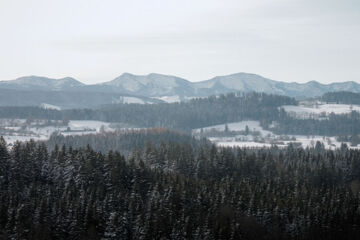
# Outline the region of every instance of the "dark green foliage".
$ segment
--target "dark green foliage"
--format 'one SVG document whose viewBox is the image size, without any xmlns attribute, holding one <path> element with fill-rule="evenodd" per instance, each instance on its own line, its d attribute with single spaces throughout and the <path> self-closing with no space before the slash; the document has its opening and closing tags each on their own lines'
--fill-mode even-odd
<svg viewBox="0 0 360 240">
<path fill-rule="evenodd" d="M 360 151 L 344 149 L 336 151 L 327 151 L 319 144 L 313 149 L 303 149 L 290 146 L 286 149 L 242 149 L 220 148 L 207 144 L 198 146 L 196 150 L 188 143 L 178 143 L 174 142 L 155 144 L 148 142 L 142 150 L 134 150 L 127 161 L 119 152 L 110 151 L 105 154 L 94 151 L 91 147 L 79 148 L 56 147 L 48 154 L 45 145 L 32 142 L 24 144 L 15 144 L 12 150 L 8 151 L 0 146 L 1 171 L 7 173 L 7 181 L 0 181 L 0 239 L 206 239 L 356 239 L 360 231 Z"/>
<path fill-rule="evenodd" d="M 34 118 L 43 119 L 62 120 L 63 118 L 63 114 L 61 111 L 49 109 L 45 109 L 38 107 L 34 107 L 30 106 L 20 107 L 9 106 L 7 107 L 0 107 L 0 117 L 3 118 L 12 118 L 29 119 Z"/>
<path fill-rule="evenodd" d="M 340 136 L 347 135 L 360 134 L 360 113 L 353 111 L 348 114 L 330 114 L 327 119 L 320 120 L 316 119 L 296 119 L 289 116 L 285 114 L 281 114 L 276 127 L 273 131 L 278 134 L 289 134 L 310 135 L 333 136 Z"/>
<path fill-rule="evenodd" d="M 347 104 L 360 104 L 360 94 L 358 93 L 344 91 L 340 91 L 338 92 L 333 92 L 325 93 L 321 98 L 321 100 L 328 103 Z"/>
<path fill-rule="evenodd" d="M 356 145 L 360 144 L 360 136 L 355 134 L 353 134 L 349 136 L 340 136 L 336 139 L 341 142 L 350 142 L 352 146 L 358 146 Z"/>
<path fill-rule="evenodd" d="M 157 146 L 163 143 L 171 142 L 188 143 L 196 149 L 201 144 L 210 144 L 206 139 L 199 141 L 192 137 L 172 130 L 166 129 L 154 128 L 156 129 L 127 130 L 112 132 L 106 132 L 98 134 L 64 136 L 56 133 L 51 135 L 49 140 L 46 143 L 50 150 L 54 149 L 56 145 L 77 148 L 84 148 L 90 145 L 95 151 L 99 151 L 106 153 L 110 151 L 118 151 L 127 156 L 134 149 L 143 149 L 150 144 Z"/>
</svg>

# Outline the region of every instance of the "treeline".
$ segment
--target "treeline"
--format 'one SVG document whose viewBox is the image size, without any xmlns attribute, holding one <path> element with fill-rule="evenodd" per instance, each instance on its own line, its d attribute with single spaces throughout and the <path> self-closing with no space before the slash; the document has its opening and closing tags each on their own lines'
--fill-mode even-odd
<svg viewBox="0 0 360 240">
<path fill-rule="evenodd" d="M 355 104 L 359 105 L 360 103 L 360 94 L 358 93 L 351 92 L 345 91 L 340 91 L 338 92 L 332 92 L 326 93 L 321 97 L 321 101 L 327 102 L 328 103 L 347 104 Z"/>
<path fill-rule="evenodd" d="M 348 114 L 330 114 L 327 119 L 317 120 L 319 119 L 299 119 L 293 118 L 286 114 L 284 110 L 281 110 L 279 119 L 275 127 L 271 129 L 273 131 L 278 134 L 287 134 L 310 135 L 333 136 L 338 136 L 355 135 L 360 134 L 360 113 L 355 111 Z M 269 126 L 264 125 L 265 129 Z"/>
<path fill-rule="evenodd" d="M 360 233 L 360 151 L 343 149 L 336 151 L 326 151 L 319 143 L 315 149 L 299 149 L 292 147 L 282 150 L 276 148 L 266 149 L 241 149 L 219 148 L 207 145 L 201 146 L 196 152 L 188 143 L 149 144 L 142 150 L 136 150 L 127 161 L 120 153 L 111 151 L 105 154 L 95 151 L 89 147 L 79 149 L 62 147 L 56 147 L 48 153 L 46 145 L 29 142 L 24 144 L 16 143 L 9 152 L 4 141 L 0 138 L 0 239 L 205 239 L 356 239 Z"/>
<path fill-rule="evenodd" d="M 144 127 L 164 127 L 182 130 L 189 130 L 202 127 L 230 122 L 234 122 L 249 119 L 268 121 L 277 120 L 279 111 L 278 107 L 284 105 L 297 105 L 295 99 L 284 96 L 272 95 L 261 93 L 256 93 L 233 93 L 225 95 L 215 96 L 199 99 L 195 99 L 188 102 L 184 102 L 168 104 L 146 105 L 116 105 L 110 106 L 101 110 L 101 118 L 110 121 L 131 122 Z"/>
<path fill-rule="evenodd" d="M 167 104 L 118 104 L 106 106 L 98 109 L 76 109 L 59 111 L 32 107 L 0 107 L 0 118 L 38 118 L 62 120 L 95 120 L 124 123 L 135 127 L 156 128 L 171 128 L 189 134 L 192 129 L 245 120 L 256 120 L 260 121 L 261 126 L 274 132 L 280 134 L 320 135 L 331 136 L 343 136 L 356 134 L 360 134 L 360 117 L 359 113 L 354 111 L 349 114 L 342 114 L 338 115 L 332 114 L 326 119 L 297 119 L 288 115 L 280 107 L 284 105 L 297 105 L 295 99 L 284 96 L 272 95 L 261 93 L 231 93 L 231 94 L 216 96 L 200 99 L 194 99 L 188 102 L 184 102 Z M 269 126 L 273 126 L 276 122 L 274 129 L 269 129 Z"/>
<path fill-rule="evenodd" d="M 271 95 L 262 93 L 233 93 L 225 95 L 215 96 L 207 98 L 190 100 L 189 102 L 185 102 L 166 104 L 153 104 L 149 105 L 137 104 L 121 104 L 111 105 L 98 109 L 78 109 L 58 111 L 42 109 L 34 107 L 0 107 L 0 118 L 36 118 L 82 120 L 98 120 L 102 121 L 128 123 L 140 127 L 151 127 L 170 128 L 189 132 L 191 129 L 229 122 L 234 122 L 249 119 L 259 120 L 269 122 L 277 120 L 279 111 L 278 107 L 284 105 L 294 105 L 298 103 L 294 99 L 284 96 Z"/>
<path fill-rule="evenodd" d="M 200 144 L 211 144 L 205 138 L 200 141 L 188 135 L 168 129 L 154 128 L 156 129 L 123 130 L 119 130 L 114 132 L 105 132 L 100 134 L 76 135 L 65 136 L 57 133 L 52 134 L 49 139 L 45 142 L 49 149 L 52 150 L 58 145 L 59 146 L 65 145 L 66 147 L 79 148 L 86 148 L 89 144 L 94 151 L 99 151 L 103 153 L 106 153 L 110 151 L 118 151 L 127 156 L 135 149 L 143 150 L 148 143 L 158 146 L 162 143 L 174 142 L 181 143 L 187 143 L 195 149 L 197 149 Z"/>
<path fill-rule="evenodd" d="M 356 145 L 360 144 L 360 136 L 355 134 L 351 135 L 345 136 L 341 136 L 337 137 L 337 141 L 342 142 L 350 142 L 350 145 L 353 146 L 358 146 Z"/>
<path fill-rule="evenodd" d="M 24 107 L 16 106 L 0 106 L 0 118 L 4 118 L 15 119 L 13 118 L 22 119 L 42 119 L 57 120 L 61 120 L 65 118 L 65 116 L 62 111 L 51 109 L 44 109 L 39 107 L 29 106 L 22 106 Z"/>
</svg>

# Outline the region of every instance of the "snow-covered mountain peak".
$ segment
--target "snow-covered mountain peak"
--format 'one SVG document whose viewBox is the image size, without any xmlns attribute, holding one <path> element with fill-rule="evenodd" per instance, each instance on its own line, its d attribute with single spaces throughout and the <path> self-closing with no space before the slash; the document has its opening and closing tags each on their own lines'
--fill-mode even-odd
<svg viewBox="0 0 360 240">
<path fill-rule="evenodd" d="M 183 100 L 195 97 L 202 97 L 233 92 L 251 92 L 251 91 L 285 95 L 299 98 L 320 96 L 326 92 L 339 91 L 345 91 L 360 92 L 360 84 L 353 82 L 340 82 L 327 84 L 323 84 L 316 81 L 312 81 L 305 83 L 287 82 L 275 81 L 256 74 L 243 72 L 222 76 L 217 76 L 208 80 L 197 82 L 190 82 L 182 78 L 174 76 L 155 73 L 151 73 L 146 75 L 137 75 L 125 72 L 118 77 L 110 81 L 102 83 L 90 85 L 85 85 L 73 78 L 68 77 L 57 79 L 35 76 L 22 77 L 11 81 L 0 81 L 0 89 L 26 90 L 57 91 L 65 91 L 111 93 L 115 93 L 140 97 L 160 98 L 165 97 L 174 96 L 178 99 Z"/>
<path fill-rule="evenodd" d="M 216 88 L 231 89 L 234 91 L 246 91 L 273 92 L 274 90 L 275 81 L 265 78 L 259 75 L 240 72 L 242 73 L 237 73 L 229 75 L 221 76 L 217 76 L 209 80 L 203 81 L 196 84 L 198 89 L 209 89 Z"/>
<path fill-rule="evenodd" d="M 151 73 L 146 75 L 136 75 L 128 73 L 123 73 L 123 74 L 111 81 L 102 84 L 100 85 L 111 86 L 116 90 L 134 94 L 146 94 L 146 96 L 155 96 L 174 95 L 174 89 L 178 88 L 189 87 L 190 82 L 184 79 L 177 77 L 168 75 L 164 75 L 155 73 Z"/>
</svg>

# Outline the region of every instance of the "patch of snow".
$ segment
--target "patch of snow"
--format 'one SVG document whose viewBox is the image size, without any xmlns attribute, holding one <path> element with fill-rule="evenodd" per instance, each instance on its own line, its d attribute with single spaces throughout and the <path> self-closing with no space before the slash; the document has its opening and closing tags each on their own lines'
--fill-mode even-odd
<svg viewBox="0 0 360 240">
<path fill-rule="evenodd" d="M 341 148 L 341 142 L 338 142 L 335 137 L 315 136 L 292 135 L 288 137 L 295 137 L 297 140 L 289 140 L 285 141 L 283 140 L 279 140 L 280 143 L 274 144 L 280 147 L 286 147 L 290 143 L 301 143 L 301 147 L 305 148 L 309 147 L 310 148 L 315 147 L 317 141 L 323 144 L 325 148 L 333 150 Z M 242 141 L 238 141 L 234 138 L 216 137 L 212 137 L 214 138 L 209 138 L 210 141 L 217 144 L 218 146 L 231 147 L 270 147 L 274 145 L 269 142 L 259 142 L 251 141 L 248 137 L 248 140 Z M 356 146 L 350 146 L 350 142 L 345 142 L 349 148 L 356 149 L 360 149 L 360 145 Z"/>
<path fill-rule="evenodd" d="M 318 141 L 324 144 L 324 147 L 327 149 L 333 149 L 340 148 L 341 144 L 341 143 L 337 141 L 335 137 L 315 136 L 294 135 L 293 135 L 296 139 L 296 141 L 291 141 L 293 142 L 300 142 L 304 148 L 309 147 L 314 147 L 317 141 Z M 284 141 L 285 143 L 289 143 L 290 141 Z"/>
<path fill-rule="evenodd" d="M 43 103 L 39 106 L 44 109 L 57 110 L 61 110 L 61 108 L 55 105 L 47 104 L 48 103 Z"/>
<path fill-rule="evenodd" d="M 180 96 L 176 95 L 172 95 L 174 96 L 168 96 L 156 97 L 153 98 L 157 99 L 162 100 L 168 103 L 179 102 L 181 101 Z"/>
<path fill-rule="evenodd" d="M 121 87 L 126 90 L 131 92 L 135 92 L 140 90 L 142 86 L 142 84 L 128 77 L 125 77 L 121 79 L 113 80 L 112 82 L 108 82 L 112 85 L 117 87 Z"/>
<path fill-rule="evenodd" d="M 29 141 L 32 139 L 36 141 L 39 140 L 44 140 L 48 139 L 47 137 L 43 136 L 31 136 L 15 135 L 16 136 L 10 135 L 3 135 L 4 138 L 7 143 L 8 144 L 12 144 L 17 141 L 22 141 L 20 142 Z"/>
<path fill-rule="evenodd" d="M 92 134 L 96 134 L 99 132 L 93 131 L 81 131 L 75 132 L 77 131 L 72 132 L 68 132 L 64 131 L 65 132 L 61 132 L 61 135 L 65 136 L 69 136 L 84 135 Z"/>
<path fill-rule="evenodd" d="M 79 120 L 70 120 L 68 126 L 72 130 L 82 130 L 93 129 L 97 131 L 98 132 L 100 132 L 101 127 L 104 127 L 104 130 L 111 130 L 110 126 L 109 128 L 110 123 L 106 122 L 99 121 L 95 121 L 83 120 L 85 121 Z"/>
<path fill-rule="evenodd" d="M 115 128 L 110 127 L 110 123 L 106 122 L 96 121 L 85 121 L 71 120 L 68 125 L 64 126 L 50 125 L 40 125 L 42 124 L 46 124 L 47 121 L 42 119 L 34 119 L 32 124 L 25 124 L 25 119 L 0 119 L 0 126 L 7 130 L 3 135 L 8 144 L 12 144 L 16 141 L 29 141 L 30 139 L 39 140 L 46 140 L 55 132 L 59 132 L 64 135 L 74 135 L 94 133 L 98 133 L 102 131 L 113 131 Z"/>
<path fill-rule="evenodd" d="M 123 103 L 127 103 L 129 104 L 134 103 L 139 104 L 143 104 L 145 103 L 142 99 L 134 97 L 123 97 Z"/>
<path fill-rule="evenodd" d="M 4 128 L 8 130 L 18 131 L 22 128 L 19 126 L 5 126 Z"/>
<path fill-rule="evenodd" d="M 282 108 L 288 113 L 298 118 L 307 118 L 315 116 L 326 116 L 332 113 L 337 114 L 344 114 L 352 112 L 350 111 L 355 111 L 360 112 L 360 106 L 356 105 L 340 104 L 314 104 L 313 106 L 309 106 L 301 105 L 298 106 L 288 105 L 281 106 L 280 108 Z"/>
<path fill-rule="evenodd" d="M 258 148 L 267 147 L 271 147 L 271 144 L 267 143 L 249 142 L 216 142 L 216 145 L 224 147 L 253 147 Z"/>
<path fill-rule="evenodd" d="M 260 132 L 263 136 L 269 135 L 273 135 L 274 134 L 270 131 L 264 130 L 260 125 L 259 121 L 255 121 L 249 120 L 250 121 L 245 121 L 229 123 L 227 125 L 230 132 L 231 131 L 244 131 L 246 128 L 247 125 L 249 129 L 251 131 L 256 131 Z M 211 129 L 215 129 L 219 131 L 223 131 L 225 130 L 225 126 L 226 124 L 219 124 L 221 125 L 216 125 L 210 126 L 203 128 L 202 127 L 203 131 L 210 131 Z M 201 128 L 197 129 L 195 129 L 194 128 L 193 133 L 200 133 L 201 129 Z"/>
<path fill-rule="evenodd" d="M 123 96 L 118 98 L 113 98 L 112 101 L 112 103 L 116 104 L 121 103 L 126 104 L 124 103 L 131 104 L 144 104 L 148 102 L 146 102 L 141 99 L 136 97 L 131 97 Z"/>
<path fill-rule="evenodd" d="M 220 146 L 231 147 L 270 147 L 275 144 L 279 147 L 286 147 L 290 143 L 296 143 L 301 144 L 302 148 L 310 147 L 314 147 L 317 141 L 323 143 L 326 149 L 337 149 L 341 147 L 341 142 L 338 142 L 335 137 L 315 136 L 293 135 L 283 136 L 277 135 L 269 131 L 263 129 L 258 121 L 242 121 L 227 124 L 229 131 L 244 131 L 246 126 L 248 126 L 250 131 L 256 131 L 261 133 L 261 136 L 244 135 L 240 135 L 229 137 L 211 137 L 207 138 L 212 142 Z M 224 132 L 225 130 L 225 124 L 221 124 L 202 128 L 204 134 L 205 133 L 213 129 Z M 193 129 L 192 133 L 196 135 L 200 133 L 201 129 Z M 350 147 L 350 143 L 346 142 L 349 148 L 356 148 L 360 149 L 360 145 L 352 147 Z"/>
</svg>

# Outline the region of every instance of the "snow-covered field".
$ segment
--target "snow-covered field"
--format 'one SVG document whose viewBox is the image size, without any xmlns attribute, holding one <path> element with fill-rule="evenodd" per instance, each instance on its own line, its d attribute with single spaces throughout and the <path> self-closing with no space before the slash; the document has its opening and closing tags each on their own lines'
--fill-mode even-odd
<svg viewBox="0 0 360 240">
<path fill-rule="evenodd" d="M 98 121 L 78 120 L 70 120 L 68 125 L 71 129 L 72 130 L 78 130 L 95 129 L 98 133 L 103 126 L 104 130 L 113 130 L 109 127 L 110 123 L 106 122 Z"/>
<path fill-rule="evenodd" d="M 268 130 L 263 129 L 258 121 L 242 121 L 225 124 L 210 126 L 200 129 L 195 129 L 191 132 L 194 136 L 198 137 L 205 133 L 212 133 L 215 129 L 218 133 L 224 132 L 227 124 L 228 131 L 233 135 L 208 136 L 209 140 L 220 146 L 258 147 L 269 147 L 275 144 L 280 147 L 284 147 L 291 143 L 296 143 L 304 148 L 315 146 L 316 142 L 319 141 L 324 144 L 325 148 L 330 149 L 340 148 L 341 143 L 337 141 L 335 137 L 311 136 L 294 135 L 284 136 L 277 135 Z M 116 129 L 132 129 L 132 126 L 99 121 L 83 121 L 73 120 L 69 121 L 67 125 L 57 125 L 53 123 L 49 126 L 43 124 L 42 120 L 36 120 L 30 124 L 24 119 L 0 119 L 0 125 L 6 133 L 2 135 L 8 143 L 13 143 L 16 141 L 27 141 L 31 139 L 38 140 L 47 140 L 53 132 L 58 132 L 66 136 L 73 135 L 95 134 L 104 131 L 113 131 Z M 245 131 L 247 125 L 249 131 L 249 135 L 242 135 L 241 131 Z M 351 148 L 360 148 L 359 145 Z M 349 147 L 351 143 L 347 143 Z"/>
<path fill-rule="evenodd" d="M 53 104 L 42 103 L 40 106 L 41 108 L 46 109 L 56 110 L 60 110 L 62 109 L 58 106 L 52 105 Z"/>
<path fill-rule="evenodd" d="M 333 150 L 337 149 L 341 147 L 341 142 L 339 142 L 333 137 L 313 136 L 307 137 L 309 136 L 291 135 L 297 139 L 294 141 L 280 141 L 284 144 L 275 144 L 279 147 L 284 147 L 288 146 L 289 143 L 301 143 L 301 146 L 304 148 L 310 147 L 314 147 L 317 141 L 323 143 L 325 148 Z M 252 141 L 234 141 L 223 141 L 223 139 L 213 139 L 215 138 L 211 139 L 210 140 L 215 143 L 219 146 L 230 147 L 271 147 L 273 144 L 269 143 L 256 142 Z M 359 145 L 355 147 L 351 146 L 350 147 L 350 143 L 346 142 L 349 148 L 356 149 L 360 149 Z"/>
<path fill-rule="evenodd" d="M 314 147 L 317 141 L 323 143 L 326 149 L 333 149 L 340 148 L 342 142 L 338 142 L 335 137 L 315 136 L 292 135 L 284 136 L 280 136 L 275 134 L 270 131 L 263 129 L 258 121 L 243 121 L 239 122 L 229 123 L 227 125 L 229 131 L 244 131 L 247 125 L 250 131 L 259 132 L 261 136 L 243 135 L 238 135 L 230 137 L 207 137 L 210 141 L 215 143 L 220 146 L 231 147 L 239 146 L 240 147 L 269 147 L 275 144 L 279 147 L 286 147 L 289 143 L 293 143 L 298 144 L 305 148 L 308 147 Z M 206 127 L 201 129 L 194 129 L 192 132 L 194 136 L 200 136 L 201 132 L 203 133 L 210 132 L 215 129 L 224 132 L 225 130 L 225 124 Z M 359 146 L 349 148 L 360 148 L 360 144 Z M 350 143 L 346 143 L 349 147 Z"/>
<path fill-rule="evenodd" d="M 256 131 L 262 133 L 260 134 L 264 136 L 269 135 L 273 135 L 273 133 L 269 131 L 263 129 L 260 125 L 259 121 L 240 121 L 242 122 L 237 122 L 225 124 L 215 125 L 203 128 L 202 127 L 202 131 L 209 131 L 213 129 L 220 131 L 224 131 L 226 125 L 228 126 L 228 130 L 231 131 L 244 131 L 246 128 L 247 125 L 250 131 Z M 200 133 L 201 129 L 195 129 L 194 128 L 193 133 Z"/>
<path fill-rule="evenodd" d="M 332 113 L 337 114 L 341 114 L 350 113 L 351 111 L 355 111 L 360 112 L 360 106 L 356 105 L 338 104 L 315 104 L 311 106 L 301 105 L 297 106 L 289 105 L 281 106 L 287 113 L 291 114 L 296 117 L 301 118 L 307 118 L 315 116 L 326 116 Z"/>
<path fill-rule="evenodd" d="M 180 97 L 177 95 L 172 95 L 174 96 L 169 96 L 155 97 L 155 99 L 163 100 L 164 101 L 168 103 L 180 102 Z"/>
<path fill-rule="evenodd" d="M 197 97 L 185 96 L 182 98 L 181 99 L 179 95 L 174 95 L 170 96 L 154 97 L 152 98 L 157 99 L 158 99 L 168 103 L 171 103 L 183 101 L 189 101 L 193 99 L 202 98 L 208 98 L 206 97 Z"/>
<path fill-rule="evenodd" d="M 258 148 L 267 147 L 271 147 L 271 144 L 267 143 L 249 142 L 246 141 L 242 142 L 217 142 L 215 143 L 219 146 L 228 147 L 254 147 Z"/>
<path fill-rule="evenodd" d="M 6 134 L 2 134 L 2 135 L 8 144 L 12 144 L 16 141 L 29 141 L 30 139 L 39 140 L 45 140 L 49 138 L 52 133 L 58 132 L 66 136 L 73 135 L 95 134 L 104 131 L 114 131 L 114 128 L 110 127 L 110 123 L 106 122 L 98 121 L 84 121 L 72 120 L 65 126 L 58 126 L 52 125 L 48 126 L 39 124 L 25 124 L 26 120 L 22 119 L 0 119 L 0 126 L 6 130 Z"/>
<path fill-rule="evenodd" d="M 134 97 L 123 97 L 122 100 L 123 98 L 123 103 L 127 103 L 129 104 L 133 103 L 140 104 L 145 104 L 145 103 L 142 99 Z"/>
<path fill-rule="evenodd" d="M 43 135 L 38 136 L 34 135 L 28 136 L 18 135 L 14 136 L 10 135 L 5 135 L 3 136 L 8 145 L 9 144 L 12 144 L 17 141 L 28 141 L 32 139 L 36 141 L 39 140 L 44 140 L 49 139 Z"/>
<path fill-rule="evenodd" d="M 148 101 L 144 101 L 143 99 L 136 97 L 124 96 L 122 96 L 118 98 L 112 98 L 112 103 L 115 104 L 120 104 L 118 103 L 125 104 L 152 104 L 152 102 Z"/>
</svg>

